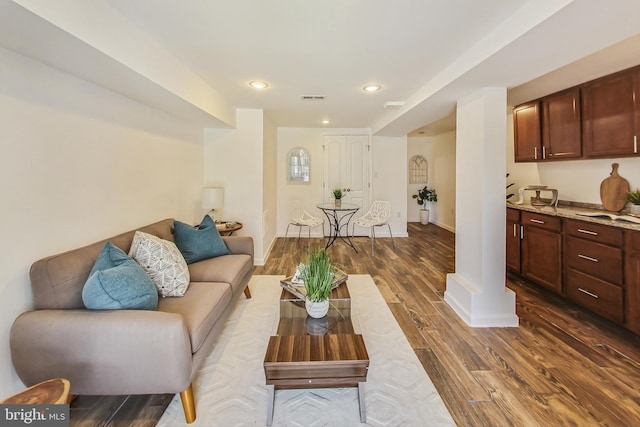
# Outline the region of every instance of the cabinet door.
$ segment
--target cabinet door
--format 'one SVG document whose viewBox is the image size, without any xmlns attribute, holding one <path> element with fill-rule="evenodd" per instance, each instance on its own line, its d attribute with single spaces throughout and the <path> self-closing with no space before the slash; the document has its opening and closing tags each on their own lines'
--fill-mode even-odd
<svg viewBox="0 0 640 427">
<path fill-rule="evenodd" d="M 547 97 L 542 100 L 543 119 L 542 120 L 542 158 L 545 160 L 561 160 L 573 158 L 578 158 L 582 156 L 581 126 L 580 103 L 580 94 L 579 87 L 571 90 L 552 95 Z"/>
<path fill-rule="evenodd" d="M 608 156 L 627 156 L 637 154 L 636 131 L 636 112 L 640 101 L 635 94 L 638 70 L 634 70 L 622 72 L 585 84 L 582 88 L 583 123 L 583 134 L 584 154 L 589 157 Z"/>
<path fill-rule="evenodd" d="M 521 260 L 520 237 L 520 225 L 518 221 L 511 220 L 507 218 L 506 225 L 506 266 L 508 270 L 519 274 L 521 270 Z"/>
<path fill-rule="evenodd" d="M 539 102 L 531 102 L 533 103 L 524 104 L 515 108 L 513 112 L 514 124 L 514 150 L 515 162 L 519 162 L 536 161 L 541 158 L 542 152 L 541 148 L 540 119 Z"/>
<path fill-rule="evenodd" d="M 625 230 L 625 311 L 626 327 L 635 333 L 640 335 L 640 232 L 635 231 Z"/>
<path fill-rule="evenodd" d="M 521 248 L 522 252 L 522 275 L 526 278 L 557 293 L 562 294 L 562 273 L 561 250 L 561 234 L 556 231 L 552 231 L 537 227 L 528 225 L 524 225 L 523 229 L 522 244 Z"/>
</svg>

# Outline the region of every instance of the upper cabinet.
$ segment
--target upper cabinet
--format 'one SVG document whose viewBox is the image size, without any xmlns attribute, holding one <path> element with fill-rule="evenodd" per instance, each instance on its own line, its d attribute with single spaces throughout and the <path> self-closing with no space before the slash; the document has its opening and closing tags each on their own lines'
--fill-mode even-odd
<svg viewBox="0 0 640 427">
<path fill-rule="evenodd" d="M 580 88 L 575 88 L 515 107 L 513 112 L 514 124 L 514 153 L 516 162 L 563 160 L 582 157 L 581 128 L 580 99 Z"/>
<path fill-rule="evenodd" d="M 541 155 L 540 118 L 539 102 L 531 102 L 533 103 L 524 104 L 515 108 L 513 112 L 515 145 L 514 150 L 516 162 L 537 161 Z"/>
<path fill-rule="evenodd" d="M 640 102 L 638 95 L 640 72 L 637 68 L 619 73 L 585 84 L 582 88 L 584 121 L 583 126 L 584 131 L 583 144 L 586 156 L 592 157 L 629 156 L 638 154 L 637 146 L 638 128 L 638 119 L 640 115 Z"/>
<path fill-rule="evenodd" d="M 514 150 L 516 162 L 522 162 L 634 156 L 639 155 L 637 141 L 640 136 L 640 66 L 589 82 L 577 87 L 571 88 L 519 106 L 514 108 Z"/>
<path fill-rule="evenodd" d="M 582 154 L 581 131 L 580 96 L 580 92 L 579 88 L 575 88 L 560 93 L 551 95 L 543 98 L 541 102 L 543 115 L 542 122 L 542 160 L 562 160 L 576 158 L 580 158 Z"/>
</svg>

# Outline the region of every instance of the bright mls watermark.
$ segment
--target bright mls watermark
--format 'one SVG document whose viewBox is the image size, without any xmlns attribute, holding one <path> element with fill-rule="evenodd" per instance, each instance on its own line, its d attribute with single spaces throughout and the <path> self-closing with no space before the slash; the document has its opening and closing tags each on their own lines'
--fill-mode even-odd
<svg viewBox="0 0 640 427">
<path fill-rule="evenodd" d="M 26 426 L 39 427 L 69 427 L 70 421 L 69 405 L 36 405 L 14 404 L 0 404 L 0 427 Z"/>
</svg>

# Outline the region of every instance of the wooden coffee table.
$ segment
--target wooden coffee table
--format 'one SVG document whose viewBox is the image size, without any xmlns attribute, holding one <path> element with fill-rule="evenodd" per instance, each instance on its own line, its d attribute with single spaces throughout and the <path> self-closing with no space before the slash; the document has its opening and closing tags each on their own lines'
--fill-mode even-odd
<svg viewBox="0 0 640 427">
<path fill-rule="evenodd" d="M 362 423 L 366 422 L 364 390 L 369 363 L 369 357 L 362 336 L 354 333 L 351 320 L 350 297 L 346 282 L 333 290 L 330 296 L 331 306 L 326 318 L 316 319 L 307 316 L 304 303 L 283 289 L 280 299 L 280 320 L 276 336 L 270 337 L 264 361 L 264 368 L 269 395 L 267 425 L 271 426 L 273 419 L 275 389 L 321 388 L 332 387 L 357 387 L 358 391 L 360 418 Z"/>
</svg>

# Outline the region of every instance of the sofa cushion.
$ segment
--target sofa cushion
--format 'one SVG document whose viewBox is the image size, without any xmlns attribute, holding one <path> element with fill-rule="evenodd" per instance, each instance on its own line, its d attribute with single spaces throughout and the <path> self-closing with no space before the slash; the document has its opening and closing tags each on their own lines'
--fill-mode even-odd
<svg viewBox="0 0 640 427">
<path fill-rule="evenodd" d="M 176 313 L 182 316 L 185 322 L 191 341 L 192 354 L 198 350 L 217 321 L 230 303 L 232 296 L 231 290 L 229 285 L 225 283 L 192 282 L 189 287 L 189 291 L 181 298 L 164 298 L 159 301 L 158 310 L 164 312 Z"/>
<path fill-rule="evenodd" d="M 104 310 L 119 309 L 133 309 L 156 310 L 158 301 L 158 296 L 156 288 L 148 274 L 129 256 L 110 242 L 107 242 L 98 256 L 83 288 L 82 295 L 83 302 L 88 309 Z"/>
<path fill-rule="evenodd" d="M 203 260 L 189 265 L 190 274 L 192 282 L 222 282 L 230 284 L 234 295 L 243 283 L 243 279 L 252 271 L 253 267 L 252 259 L 250 255 L 242 254 L 231 254 L 229 255 Z M 240 289 L 241 292 L 245 289 Z"/>
<path fill-rule="evenodd" d="M 98 255 L 107 241 L 128 252 L 135 231 L 130 231 L 91 244 L 86 246 L 43 258 L 35 262 L 31 267 L 30 274 L 33 297 L 33 304 L 35 309 L 80 309 L 85 308 L 82 298 L 83 288 Z M 137 229 L 150 234 L 156 235 L 166 240 L 173 241 L 173 218 L 169 218 Z"/>
<path fill-rule="evenodd" d="M 209 215 L 205 216 L 197 228 L 179 221 L 175 221 L 175 242 L 188 264 L 217 256 L 226 255 L 230 253 L 221 237 L 213 220 Z"/>
<path fill-rule="evenodd" d="M 131 246 L 129 254 L 148 273 L 155 285 L 161 297 L 182 297 L 187 290 L 190 279 L 188 267 L 182 255 L 174 243 L 140 231 L 136 231 Z"/>
</svg>

